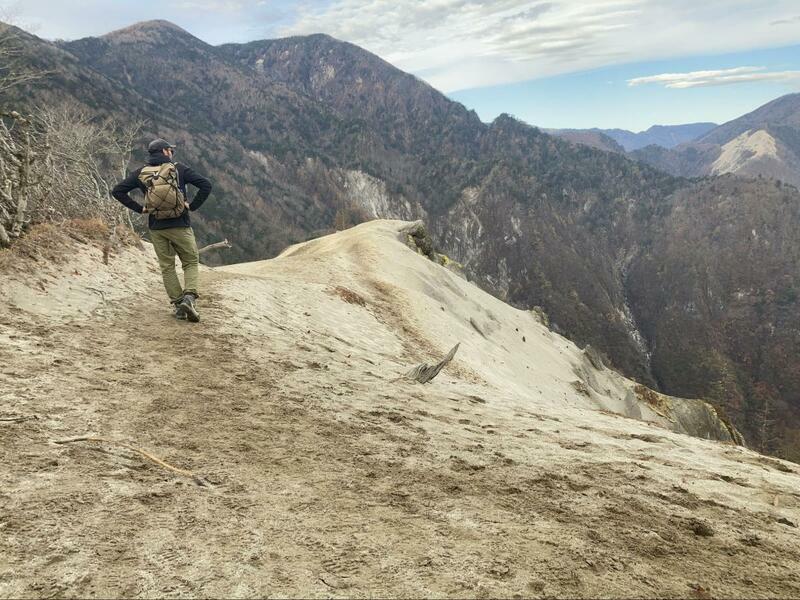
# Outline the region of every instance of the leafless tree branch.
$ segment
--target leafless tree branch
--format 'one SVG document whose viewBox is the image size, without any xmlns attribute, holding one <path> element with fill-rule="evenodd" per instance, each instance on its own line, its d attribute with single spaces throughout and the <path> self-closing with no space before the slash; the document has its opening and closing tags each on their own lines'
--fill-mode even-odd
<svg viewBox="0 0 800 600">
<path fill-rule="evenodd" d="M 0 111 L 0 245 L 7 246 L 21 233 L 29 222 L 55 221 L 73 218 L 101 218 L 110 228 L 109 249 L 116 244 L 115 231 L 118 224 L 131 221 L 124 208 L 110 198 L 110 191 L 114 180 L 126 169 L 142 123 L 122 124 L 112 119 L 100 120 L 74 105 L 38 109 L 35 115 L 23 115 L 15 111 Z"/>
<path fill-rule="evenodd" d="M 199 255 L 204 253 L 215 249 L 224 248 L 231 248 L 232 244 L 226 239 L 223 241 L 207 245 L 199 249 Z"/>
</svg>

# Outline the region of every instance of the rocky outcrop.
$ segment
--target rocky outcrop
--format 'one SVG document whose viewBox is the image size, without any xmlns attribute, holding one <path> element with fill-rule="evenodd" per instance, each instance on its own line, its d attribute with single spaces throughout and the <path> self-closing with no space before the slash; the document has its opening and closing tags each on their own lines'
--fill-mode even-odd
<svg viewBox="0 0 800 600">
<path fill-rule="evenodd" d="M 586 346 L 575 365 L 574 372 L 578 379 L 572 382 L 573 387 L 581 394 L 593 400 L 600 407 L 632 418 L 649 421 L 676 432 L 707 439 L 725 442 L 737 445 L 745 445 L 745 440 L 739 431 L 719 414 L 710 404 L 702 400 L 681 398 L 661 394 L 645 386 L 625 379 L 615 372 L 606 367 L 600 354 L 590 346 Z"/>
<path fill-rule="evenodd" d="M 738 445 L 745 445 L 745 440 L 741 434 L 728 420 L 721 417 L 718 412 L 708 403 L 701 400 L 678 398 L 658 393 L 642 385 L 635 385 L 633 391 L 639 401 L 645 403 L 660 415 L 667 419 L 668 427 L 675 431 L 686 433 L 695 437 L 728 442 Z"/>
</svg>

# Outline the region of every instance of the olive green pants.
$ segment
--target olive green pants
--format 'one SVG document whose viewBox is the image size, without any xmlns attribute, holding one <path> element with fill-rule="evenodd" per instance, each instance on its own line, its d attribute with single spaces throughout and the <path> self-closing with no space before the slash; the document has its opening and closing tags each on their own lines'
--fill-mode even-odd
<svg viewBox="0 0 800 600">
<path fill-rule="evenodd" d="M 168 229 L 150 230 L 150 238 L 155 250 L 159 263 L 165 287 L 171 301 L 179 300 L 184 294 L 190 292 L 198 295 L 198 271 L 199 255 L 194 233 L 191 227 L 177 227 Z M 182 287 L 176 271 L 175 259 L 176 253 L 180 259 L 185 282 Z"/>
</svg>

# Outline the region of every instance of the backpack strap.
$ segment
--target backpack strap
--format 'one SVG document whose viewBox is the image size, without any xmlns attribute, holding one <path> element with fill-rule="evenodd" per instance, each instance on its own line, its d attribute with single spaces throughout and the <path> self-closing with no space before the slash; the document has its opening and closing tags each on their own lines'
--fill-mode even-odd
<svg viewBox="0 0 800 600">
<path fill-rule="evenodd" d="M 175 167 L 176 179 L 176 183 L 179 191 L 181 190 L 180 179 L 180 171 L 179 169 L 184 165 L 180 165 L 182 164 L 175 162 L 177 163 L 174 163 Z M 183 191 L 184 196 L 186 195 Z"/>
</svg>

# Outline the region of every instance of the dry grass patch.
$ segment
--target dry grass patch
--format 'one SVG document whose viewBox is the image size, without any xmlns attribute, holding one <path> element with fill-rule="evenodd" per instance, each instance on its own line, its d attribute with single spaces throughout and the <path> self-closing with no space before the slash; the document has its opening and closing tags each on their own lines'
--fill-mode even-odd
<svg viewBox="0 0 800 600">
<path fill-rule="evenodd" d="M 46 262 L 58 264 L 66 262 L 71 254 L 71 247 L 76 243 L 93 246 L 103 250 L 107 262 L 108 255 L 113 251 L 110 243 L 111 231 L 107 223 L 97 217 L 89 219 L 72 219 L 59 224 L 43 223 L 33 225 L 19 238 L 15 240 L 10 248 L 0 250 L 0 271 L 15 269 L 23 269 L 31 262 Z M 129 246 L 142 243 L 139 236 L 127 227 L 120 225 L 116 228 L 115 245 Z"/>
<path fill-rule="evenodd" d="M 339 297 L 347 303 L 354 304 L 364 307 L 367 303 L 365 299 L 359 294 L 349 289 L 342 286 L 336 286 L 332 291 L 333 294 Z"/>
<path fill-rule="evenodd" d="M 671 412 L 671 408 L 667 397 L 641 384 L 637 384 L 635 387 L 635 392 L 639 399 L 645 402 L 652 407 L 655 412 L 661 415 L 669 418 Z"/>
</svg>

